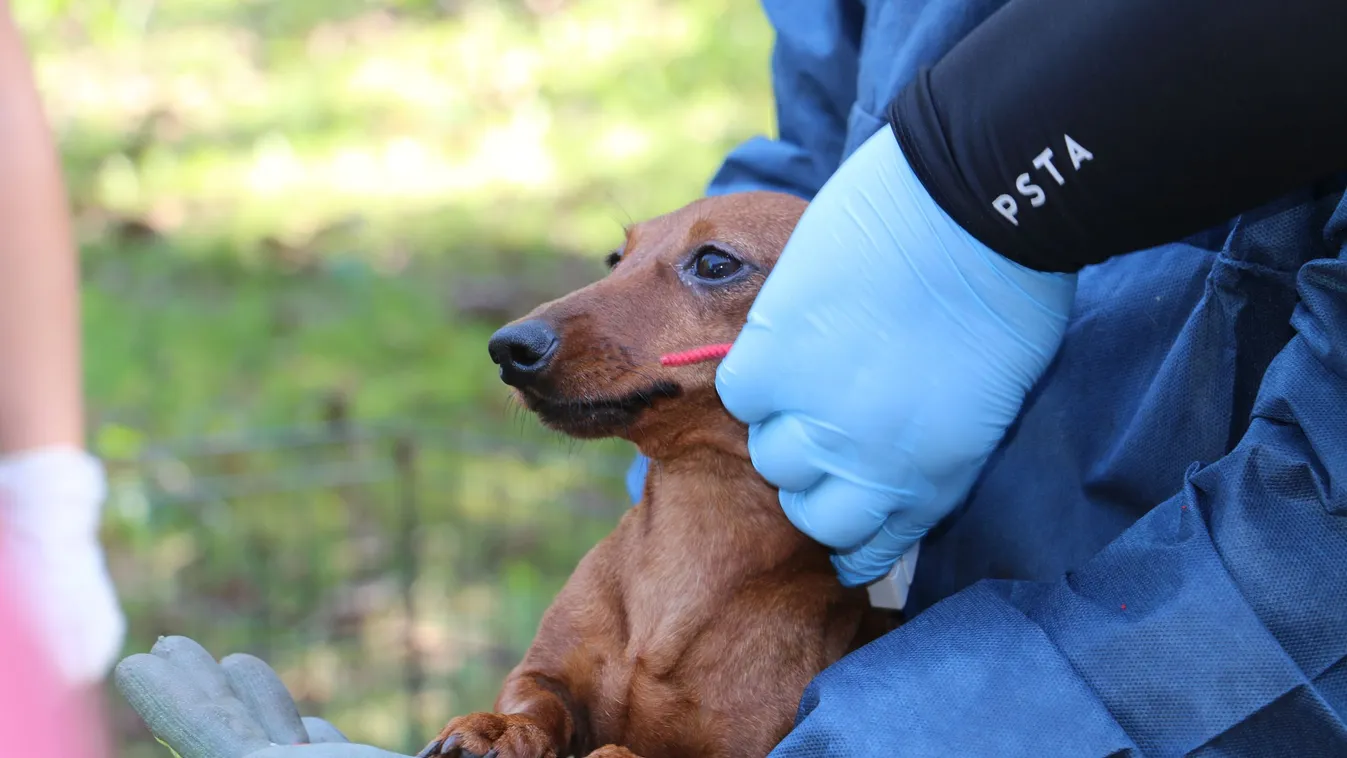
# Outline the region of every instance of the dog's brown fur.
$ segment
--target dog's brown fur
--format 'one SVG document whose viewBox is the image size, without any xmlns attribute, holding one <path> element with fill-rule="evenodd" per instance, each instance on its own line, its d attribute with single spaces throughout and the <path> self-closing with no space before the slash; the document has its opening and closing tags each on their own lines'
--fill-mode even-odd
<svg viewBox="0 0 1347 758">
<path fill-rule="evenodd" d="M 506 680 L 493 712 L 454 718 L 424 754 L 510 758 L 634 758 L 763 757 L 788 733 L 804 687 L 823 668 L 891 627 L 888 614 L 871 610 L 864 589 L 846 589 L 838 582 L 826 550 L 792 527 L 779 506 L 777 491 L 757 475 L 748 457 L 746 428 L 724 410 L 714 388 L 715 361 L 678 368 L 661 368 L 660 355 L 735 339 L 759 289 L 805 207 L 804 201 L 782 194 L 755 192 L 705 199 L 632 228 L 609 277 L 538 308 L 525 318 L 548 322 L 560 343 L 540 382 L 519 395 L 549 426 L 576 437 L 620 436 L 634 442 L 652 461 L 641 501 L 583 560 L 546 613 L 531 649 Z M 733 282 L 706 284 L 689 275 L 689 264 L 707 244 L 733 254 L 750 269 Z M 605 404 L 613 398 L 628 398 L 621 408 Z"/>
</svg>

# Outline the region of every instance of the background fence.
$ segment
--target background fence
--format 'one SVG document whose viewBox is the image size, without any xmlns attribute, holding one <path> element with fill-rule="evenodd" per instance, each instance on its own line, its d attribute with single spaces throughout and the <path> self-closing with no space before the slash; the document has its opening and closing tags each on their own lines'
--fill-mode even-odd
<svg viewBox="0 0 1347 758">
<path fill-rule="evenodd" d="M 584 552 L 608 532 L 626 505 L 620 478 L 629 458 L 616 446 L 580 447 L 560 440 L 509 438 L 403 424 L 356 426 L 337 421 L 317 428 L 282 430 L 249 438 L 208 440 L 149 447 L 137 461 L 114 461 L 113 529 L 121 531 L 114 569 L 131 621 L 129 650 L 144 651 L 160 634 L 184 634 L 197 640 L 218 657 L 240 650 L 261 656 L 279 671 L 306 715 L 324 715 L 355 740 L 415 753 L 452 715 L 489 707 L 503 678 L 527 648 L 543 611 Z M 164 756 L 130 710 L 114 695 L 112 717 L 121 757 Z"/>
</svg>

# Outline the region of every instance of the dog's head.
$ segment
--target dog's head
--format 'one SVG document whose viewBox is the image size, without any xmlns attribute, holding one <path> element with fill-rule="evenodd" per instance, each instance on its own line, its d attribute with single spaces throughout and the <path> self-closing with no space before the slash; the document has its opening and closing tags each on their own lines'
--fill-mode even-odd
<svg viewBox="0 0 1347 758">
<path fill-rule="evenodd" d="M 500 368 L 501 378 L 547 426 L 577 438 L 620 437 L 633 441 L 649 454 L 667 453 L 688 445 L 732 446 L 742 453 L 743 427 L 722 408 L 714 387 L 715 361 L 680 367 L 662 367 L 660 356 L 712 344 L 732 342 L 745 322 L 749 308 L 807 204 L 797 197 L 769 192 L 750 192 L 701 199 L 673 212 L 628 228 L 625 242 L 608 257 L 611 273 L 600 281 L 542 306 L 499 330 L 489 342 L 490 357 Z"/>
</svg>

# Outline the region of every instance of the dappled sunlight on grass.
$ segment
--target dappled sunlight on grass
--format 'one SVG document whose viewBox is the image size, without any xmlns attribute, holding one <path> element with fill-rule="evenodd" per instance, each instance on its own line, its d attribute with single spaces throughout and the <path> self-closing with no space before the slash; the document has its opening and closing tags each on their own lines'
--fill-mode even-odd
<svg viewBox="0 0 1347 758">
<path fill-rule="evenodd" d="M 120 44 L 40 45 L 40 73 L 54 119 L 91 172 L 126 175 L 129 164 L 137 179 L 109 179 L 79 191 L 90 204 L 141 215 L 170 204 L 180 209 L 166 214 L 173 229 L 203 225 L 207 229 L 247 219 L 259 235 L 287 231 L 292 224 L 319 225 L 342 214 L 386 215 L 450 204 L 479 208 L 505 206 L 548 216 L 550 207 L 604 189 L 610 197 L 586 198 L 566 215 L 611 214 L 615 201 L 636 217 L 667 211 L 695 196 L 730 144 L 770 126 L 765 84 L 766 42 L 753 6 L 708 0 L 685 2 L 566 2 L 561 12 L 537 17 L 507 3 L 477 2 L 441 19 L 375 9 L 275 35 L 239 24 L 210 3 L 197 3 L 199 16 L 152 7 L 147 25 Z M 604 243 L 582 219 L 539 242 L 588 250 Z"/>
</svg>

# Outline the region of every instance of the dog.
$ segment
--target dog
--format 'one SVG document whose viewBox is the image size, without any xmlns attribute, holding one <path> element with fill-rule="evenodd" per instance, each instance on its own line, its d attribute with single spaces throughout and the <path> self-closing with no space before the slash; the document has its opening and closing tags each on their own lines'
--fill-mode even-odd
<svg viewBox="0 0 1347 758">
<path fill-rule="evenodd" d="M 766 755 L 789 732 L 804 688 L 824 668 L 897 625 L 891 613 L 870 608 L 865 588 L 846 588 L 838 581 L 827 549 L 793 528 L 779 505 L 778 492 L 755 471 L 748 452 L 746 427 L 726 412 L 714 388 L 715 363 L 662 367 L 661 355 L 735 339 L 758 292 L 805 208 L 806 201 L 776 192 L 747 192 L 703 199 L 628 229 L 624 244 L 607 258 L 611 273 L 593 284 L 539 307 L 493 334 L 488 350 L 504 381 L 544 425 L 577 439 L 618 436 L 632 442 L 652 461 L 641 498 L 612 532 L 585 556 L 542 618 L 535 640 L 520 664 L 508 675 L 492 712 L 453 718 L 418 757 L 491 758 L 749 758 Z"/>
</svg>

